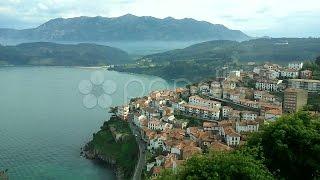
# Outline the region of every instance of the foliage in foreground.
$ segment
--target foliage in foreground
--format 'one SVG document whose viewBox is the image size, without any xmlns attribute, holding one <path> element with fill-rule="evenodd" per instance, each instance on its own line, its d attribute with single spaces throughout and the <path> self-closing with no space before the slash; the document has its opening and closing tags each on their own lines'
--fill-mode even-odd
<svg viewBox="0 0 320 180">
<path fill-rule="evenodd" d="M 161 174 L 158 179 L 162 180 L 173 179 L 183 180 L 186 179 L 192 179 L 196 180 L 205 179 L 211 180 L 212 179 L 273 179 L 272 175 L 268 171 L 264 165 L 250 156 L 245 156 L 240 153 L 236 152 L 211 152 L 207 154 L 195 156 L 187 160 L 184 166 L 183 166 L 175 173 L 172 171 L 166 171 Z"/>
<path fill-rule="evenodd" d="M 247 148 L 253 148 L 258 149 L 257 158 L 264 161 L 264 163 L 272 173 L 279 177 L 290 179 L 313 179 L 320 176 L 320 124 L 319 117 L 312 117 L 303 111 L 298 113 L 281 117 L 274 123 L 267 126 L 261 131 L 253 135 L 248 141 Z"/>
</svg>

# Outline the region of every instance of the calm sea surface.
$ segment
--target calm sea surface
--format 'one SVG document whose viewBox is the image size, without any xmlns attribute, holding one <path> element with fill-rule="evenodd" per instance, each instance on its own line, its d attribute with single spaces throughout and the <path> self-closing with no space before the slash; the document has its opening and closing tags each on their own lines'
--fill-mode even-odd
<svg viewBox="0 0 320 180">
<path fill-rule="evenodd" d="M 121 105 L 124 101 L 124 97 L 129 97 L 140 96 L 147 93 L 152 89 L 165 88 L 167 84 L 161 79 L 150 76 L 134 75 L 103 70 L 75 68 L 54 67 L 5 67 L 0 69 L 0 170 L 8 169 L 10 179 L 33 179 L 38 180 L 55 179 L 59 180 L 68 179 L 75 179 L 79 180 L 84 179 L 114 179 L 115 177 L 112 171 L 101 165 L 96 164 L 91 161 L 85 159 L 80 156 L 80 149 L 87 141 L 91 139 L 93 133 L 97 131 L 101 125 L 109 116 L 105 107 L 107 105 Z M 103 95 L 105 95 L 99 104 L 90 109 L 86 107 L 95 105 L 96 100 L 92 96 L 97 98 Z M 80 85 L 81 94 L 79 90 L 80 82 L 91 83 L 91 87 Z M 88 94 L 91 94 L 91 99 L 86 98 Z"/>
</svg>

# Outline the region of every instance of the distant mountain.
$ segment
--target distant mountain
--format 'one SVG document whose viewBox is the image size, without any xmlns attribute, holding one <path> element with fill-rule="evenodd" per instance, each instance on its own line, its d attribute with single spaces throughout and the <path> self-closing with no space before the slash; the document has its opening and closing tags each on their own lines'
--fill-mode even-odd
<svg viewBox="0 0 320 180">
<path fill-rule="evenodd" d="M 248 40 L 249 36 L 238 30 L 231 30 L 224 26 L 219 24 L 212 24 L 208 22 L 195 20 L 190 18 L 180 19 L 175 19 L 170 17 L 162 19 L 146 16 L 140 17 L 129 14 L 115 18 L 97 17 L 78 17 L 66 19 L 61 18 L 53 19 L 43 24 L 36 28 L 20 30 L 8 29 L 0 29 L 0 38 L 5 39 L 18 39 L 42 41 L 195 41 L 218 40 L 235 40 L 237 41 Z"/>
<path fill-rule="evenodd" d="M 111 47 L 99 45 L 81 43 L 83 44 L 71 45 L 61 44 L 42 42 L 36 43 L 26 43 L 15 46 L 0 46 L 0 65 L 44 65 L 67 66 L 95 66 L 113 64 L 121 64 L 130 62 L 131 60 L 127 53 L 119 49 Z"/>
<path fill-rule="evenodd" d="M 263 38 L 241 42 L 231 41 L 212 41 L 196 44 L 183 49 L 173 50 L 162 53 L 159 53 L 145 56 L 141 59 L 148 59 L 154 62 L 183 61 L 187 60 L 206 61 L 219 60 L 224 62 L 233 60 L 262 62 L 265 61 L 272 61 L 280 63 L 283 62 L 302 60 L 310 60 L 320 55 L 320 38 Z"/>
</svg>

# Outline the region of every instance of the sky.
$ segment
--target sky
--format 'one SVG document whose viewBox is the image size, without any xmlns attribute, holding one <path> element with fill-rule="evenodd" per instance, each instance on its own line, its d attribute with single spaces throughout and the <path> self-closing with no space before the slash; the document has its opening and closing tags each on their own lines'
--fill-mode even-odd
<svg viewBox="0 0 320 180">
<path fill-rule="evenodd" d="M 14 28 L 18 29 L 36 27 L 49 20 L 55 18 L 67 18 L 81 16 L 92 16 L 115 17 L 130 13 L 139 16 L 153 16 L 159 18 L 172 17 L 180 19 L 183 18 L 192 18 L 199 20 L 207 21 L 216 24 L 222 24 L 229 28 L 241 30 L 251 36 L 294 37 L 320 37 L 320 2 L 316 0 L 220 0 L 0 0 L 0 28 Z"/>
</svg>

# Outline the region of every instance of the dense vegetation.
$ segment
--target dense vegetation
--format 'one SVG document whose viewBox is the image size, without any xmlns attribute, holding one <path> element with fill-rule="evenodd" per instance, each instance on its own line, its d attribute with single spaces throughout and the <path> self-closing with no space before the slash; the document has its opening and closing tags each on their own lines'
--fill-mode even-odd
<svg viewBox="0 0 320 180">
<path fill-rule="evenodd" d="M 190 179 L 194 180 L 217 179 L 255 179 L 273 179 L 272 175 L 262 163 L 249 156 L 245 156 L 239 153 L 235 152 L 211 152 L 208 154 L 195 156 L 187 160 L 185 164 L 182 168 L 178 169 L 177 173 L 173 173 L 172 171 L 167 171 L 160 175 L 158 179 L 164 180 L 173 179 L 181 180 Z"/>
<path fill-rule="evenodd" d="M 274 179 L 318 179 L 320 176 L 320 120 L 319 116 L 312 116 L 304 112 L 284 116 L 280 118 L 275 122 L 268 125 L 263 126 L 260 131 L 251 135 L 248 139 L 247 144 L 231 152 L 211 152 L 208 156 L 207 154 L 194 157 L 186 161 L 186 163 L 175 172 L 169 171 L 164 171 L 158 179 Z"/>
<path fill-rule="evenodd" d="M 118 71 L 137 73 L 152 75 L 158 76 L 168 80 L 183 78 L 189 81 L 196 81 L 204 79 L 206 77 L 215 77 L 215 73 L 217 68 L 221 65 L 219 61 L 214 61 L 205 63 L 197 61 L 179 61 L 175 62 L 171 62 L 165 65 L 149 66 L 144 66 L 139 64 L 134 66 L 119 66 L 114 69 Z"/>
<path fill-rule="evenodd" d="M 78 45 L 48 43 L 44 42 L 40 42 L 38 43 L 26 43 L 15 46 L 0 46 L 0 65 L 39 65 L 72 66 L 94 66 L 114 64 L 121 64 L 130 62 L 130 58 L 127 53 L 119 49 L 111 47 L 99 45 L 91 44 L 76 44 Z"/>
<path fill-rule="evenodd" d="M 258 154 L 257 158 L 263 161 L 270 171 L 277 177 L 289 179 L 312 179 L 320 177 L 320 121 L 319 117 L 313 117 L 301 111 L 300 113 L 284 116 L 275 122 L 266 127 L 261 131 L 253 135 L 248 142 L 248 147 L 252 149 L 258 149 L 257 154 Z"/>
<path fill-rule="evenodd" d="M 279 63 L 285 63 L 290 61 L 315 59 L 319 54 L 320 50 L 320 38 L 261 38 L 263 39 L 258 39 L 241 42 L 229 41 L 212 41 L 196 44 L 186 48 L 177 50 L 167 51 L 167 52 L 150 55 L 143 57 L 143 59 L 148 59 L 154 62 L 158 62 L 194 60 L 216 61 L 218 60 L 227 61 L 231 59 L 244 62 L 252 61 L 256 62 L 273 61 Z"/>
<path fill-rule="evenodd" d="M 227 40 L 245 40 L 249 38 L 247 35 L 240 31 L 236 30 L 231 30 L 220 24 L 212 24 L 208 22 L 194 20 L 189 18 L 181 19 L 175 19 L 170 17 L 162 19 L 155 18 L 150 16 L 140 17 L 129 14 L 122 16 L 113 18 L 99 17 L 78 17 L 65 19 L 61 18 L 53 19 L 43 24 L 36 28 L 20 30 L 8 29 L 0 29 L 0 38 L 19 39 L 28 39 L 46 41 L 127 41 L 145 41 L 149 40 L 166 41 L 179 41 L 202 40 L 229 39 Z"/>
<path fill-rule="evenodd" d="M 134 135 L 132 134 L 128 124 L 117 117 L 116 116 L 112 116 L 109 121 L 105 122 L 101 128 L 101 130 L 93 135 L 93 140 L 88 144 L 90 151 L 94 151 L 99 153 L 99 155 L 105 156 L 111 158 L 115 160 L 118 166 L 119 166 L 123 169 L 125 177 L 129 179 L 133 174 L 138 158 L 138 146 L 135 139 Z M 124 138 L 123 140 L 116 141 L 109 128 L 115 128 L 117 133 L 121 133 Z"/>
</svg>

